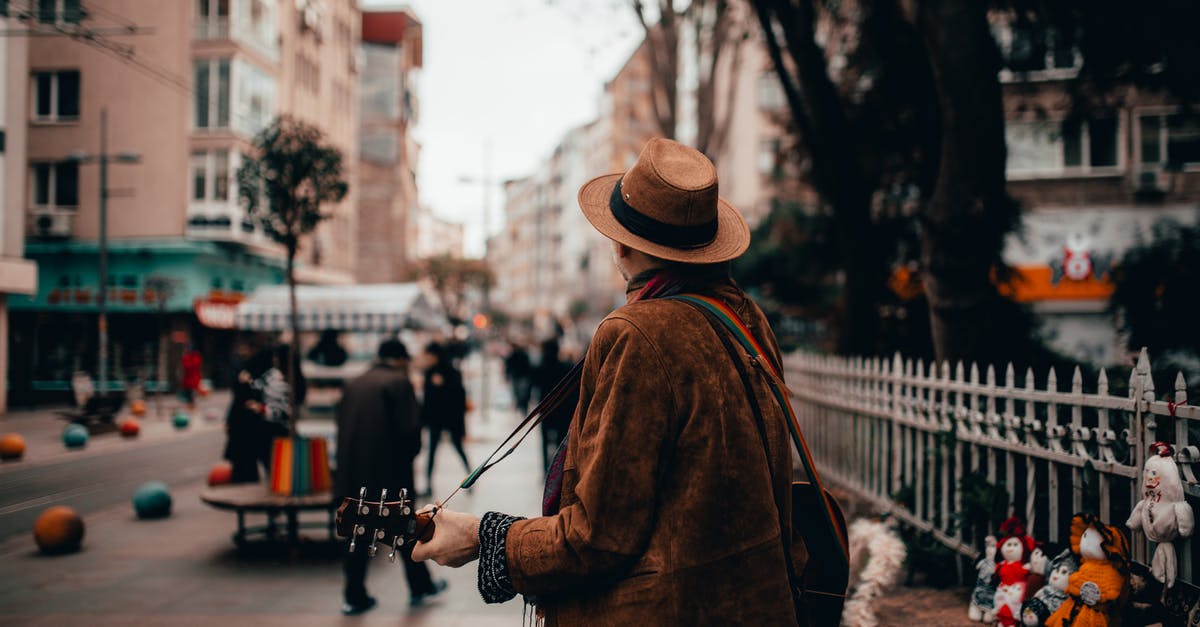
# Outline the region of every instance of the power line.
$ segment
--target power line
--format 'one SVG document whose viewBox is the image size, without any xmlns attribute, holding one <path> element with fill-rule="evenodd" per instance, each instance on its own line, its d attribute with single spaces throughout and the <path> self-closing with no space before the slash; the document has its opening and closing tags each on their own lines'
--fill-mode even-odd
<svg viewBox="0 0 1200 627">
<path fill-rule="evenodd" d="M 113 41 L 97 30 L 77 26 L 67 27 L 65 23 L 56 22 L 44 24 L 50 30 L 44 34 L 63 36 L 93 48 L 132 67 L 158 83 L 178 91 L 185 96 L 197 96 L 197 91 L 190 79 L 139 55 L 134 46 Z M 252 128 L 260 125 L 260 121 L 237 113 L 231 101 L 228 105 L 229 114 Z M 127 21 L 127 29 L 142 29 L 128 18 L 104 9 L 98 12 L 109 14 L 110 19 Z M 219 94 L 210 94 L 207 99 L 207 104 L 210 109 L 215 105 L 219 109 L 222 103 Z M 23 7 L 27 12 L 23 19 L 33 15 L 33 7 L 26 3 Z M 98 8 L 94 3 L 88 3 L 87 7 Z M 227 95 L 232 96 L 232 84 Z M 21 4 L 12 1 L 9 6 Z"/>
</svg>

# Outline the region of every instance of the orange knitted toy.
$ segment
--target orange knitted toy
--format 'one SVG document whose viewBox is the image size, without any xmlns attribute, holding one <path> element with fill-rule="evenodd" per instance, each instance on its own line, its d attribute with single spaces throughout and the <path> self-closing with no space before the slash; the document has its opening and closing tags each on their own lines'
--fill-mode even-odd
<svg viewBox="0 0 1200 627">
<path fill-rule="evenodd" d="M 1108 627 L 1120 614 L 1120 605 L 1127 595 L 1129 551 L 1127 540 L 1118 527 L 1103 524 L 1096 516 L 1089 514 L 1075 514 L 1071 526 L 1071 550 L 1082 558 L 1079 570 L 1069 576 L 1066 601 L 1046 620 L 1047 627 Z"/>
</svg>

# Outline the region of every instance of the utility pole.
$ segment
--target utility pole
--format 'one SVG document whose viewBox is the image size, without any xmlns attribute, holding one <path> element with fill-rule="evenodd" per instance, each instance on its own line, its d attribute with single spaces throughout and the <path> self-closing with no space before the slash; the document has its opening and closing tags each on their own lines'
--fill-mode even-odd
<svg viewBox="0 0 1200 627">
<path fill-rule="evenodd" d="M 99 166 L 99 219 L 98 242 L 98 268 L 99 292 L 97 301 L 98 311 L 97 329 L 98 333 L 98 360 L 96 393 L 103 396 L 107 391 L 109 374 L 108 369 L 108 347 L 107 300 L 108 295 L 107 204 L 109 194 L 107 177 L 109 161 L 130 164 L 139 162 L 140 156 L 135 153 L 127 152 L 110 155 L 107 150 L 107 108 L 100 108 L 100 141 L 98 154 L 90 155 L 80 151 L 70 154 L 70 160 L 80 163 L 98 162 Z"/>
<path fill-rule="evenodd" d="M 491 178 L 490 163 L 491 143 L 490 139 L 485 139 L 483 149 L 482 177 L 478 179 L 472 176 L 459 176 L 459 182 L 466 184 L 479 184 L 483 190 L 482 205 L 482 224 L 484 240 L 483 270 L 485 275 L 482 287 L 481 310 L 487 318 L 487 324 L 481 329 L 482 342 L 481 353 L 482 361 L 480 418 L 486 423 L 490 413 L 490 378 L 487 348 L 492 326 L 490 303 L 490 268 L 489 255 Z"/>
</svg>

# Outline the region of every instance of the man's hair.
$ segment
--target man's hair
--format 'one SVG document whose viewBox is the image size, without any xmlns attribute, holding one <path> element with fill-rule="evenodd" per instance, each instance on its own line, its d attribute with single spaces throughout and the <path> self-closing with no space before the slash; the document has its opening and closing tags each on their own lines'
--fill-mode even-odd
<svg viewBox="0 0 1200 627">
<path fill-rule="evenodd" d="M 408 360 L 410 357 L 406 347 L 399 339 L 391 338 L 384 341 L 379 345 L 378 352 L 378 357 L 382 360 Z"/>
</svg>

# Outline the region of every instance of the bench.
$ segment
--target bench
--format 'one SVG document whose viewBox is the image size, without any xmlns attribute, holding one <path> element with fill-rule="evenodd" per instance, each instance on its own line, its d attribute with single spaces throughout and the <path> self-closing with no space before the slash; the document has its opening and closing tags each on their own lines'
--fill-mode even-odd
<svg viewBox="0 0 1200 627">
<path fill-rule="evenodd" d="M 263 483 L 240 483 L 207 487 L 200 495 L 201 501 L 215 508 L 237 512 L 237 529 L 233 535 L 233 541 L 239 549 L 245 546 L 251 536 L 261 535 L 269 542 L 279 542 L 279 528 L 275 518 L 282 514 L 285 518 L 283 538 L 290 547 L 294 548 L 299 544 L 299 528 L 325 528 L 331 543 L 336 541 L 334 519 L 335 505 L 331 492 L 324 492 L 299 496 L 282 496 L 271 493 Z M 301 522 L 298 515 L 302 512 L 325 512 L 326 520 L 322 522 Z M 247 526 L 245 518 L 246 513 L 263 513 L 266 517 L 266 524 L 259 526 Z"/>
</svg>

